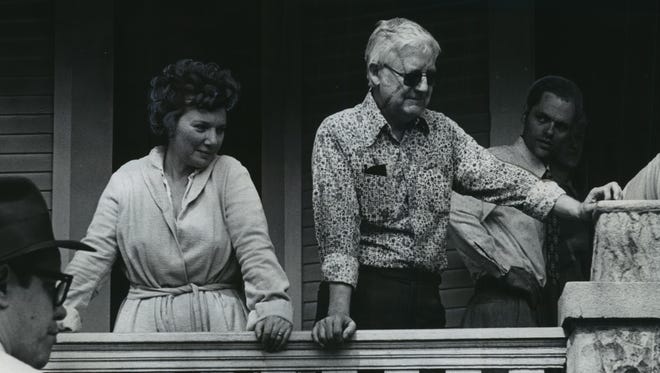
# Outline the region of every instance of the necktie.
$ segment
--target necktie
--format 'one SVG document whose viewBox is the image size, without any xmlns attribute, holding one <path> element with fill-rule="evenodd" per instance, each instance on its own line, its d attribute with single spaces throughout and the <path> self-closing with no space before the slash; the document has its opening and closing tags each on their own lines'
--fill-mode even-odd
<svg viewBox="0 0 660 373">
<path fill-rule="evenodd" d="M 545 171 L 541 178 L 547 180 L 552 180 L 552 174 L 550 169 L 548 166 Z"/>
<path fill-rule="evenodd" d="M 545 254 L 546 262 L 546 296 L 551 299 L 545 299 L 555 306 L 559 296 L 560 288 L 560 255 L 559 251 L 560 245 L 560 231 L 558 218 L 553 214 L 548 216 L 544 224 L 545 232 L 545 236 L 543 244 L 543 250 Z M 552 176 L 550 170 L 546 168 L 546 172 L 543 175 L 541 179 L 552 180 Z M 549 317 L 552 323 L 556 317 L 555 312 L 550 312 Z"/>
</svg>

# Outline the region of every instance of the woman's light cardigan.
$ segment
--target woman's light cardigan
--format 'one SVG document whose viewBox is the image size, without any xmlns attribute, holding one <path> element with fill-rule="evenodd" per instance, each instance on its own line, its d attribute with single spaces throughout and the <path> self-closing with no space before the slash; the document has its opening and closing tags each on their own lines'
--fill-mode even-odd
<svg viewBox="0 0 660 373">
<path fill-rule="evenodd" d="M 290 283 L 275 256 L 261 202 L 247 170 L 236 160 L 228 156 L 219 156 L 206 168 L 190 176 L 178 217 L 174 216 L 169 188 L 163 173 L 164 147 L 156 147 L 145 157 L 127 163 L 114 173 L 100 199 L 94 216 L 83 242 L 95 248 L 96 252 L 78 252 L 65 271 L 75 276 L 65 306 L 69 314 L 62 325 L 75 331 L 81 328 L 80 311 L 86 307 L 109 272 L 114 262 L 120 258 L 132 287 L 122 305 L 114 328 L 114 332 L 178 332 L 251 330 L 258 320 L 270 315 L 276 315 L 292 321 L 292 308 L 286 291 Z"/>
</svg>

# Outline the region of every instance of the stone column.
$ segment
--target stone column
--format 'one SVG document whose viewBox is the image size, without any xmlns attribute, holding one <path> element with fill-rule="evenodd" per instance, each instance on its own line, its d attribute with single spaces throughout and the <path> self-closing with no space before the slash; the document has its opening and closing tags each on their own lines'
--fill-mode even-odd
<svg viewBox="0 0 660 373">
<path fill-rule="evenodd" d="M 559 319 L 568 335 L 567 373 L 660 373 L 660 200 L 631 201 L 603 201 L 598 204 L 591 282 L 567 282 L 559 302 Z"/>
</svg>

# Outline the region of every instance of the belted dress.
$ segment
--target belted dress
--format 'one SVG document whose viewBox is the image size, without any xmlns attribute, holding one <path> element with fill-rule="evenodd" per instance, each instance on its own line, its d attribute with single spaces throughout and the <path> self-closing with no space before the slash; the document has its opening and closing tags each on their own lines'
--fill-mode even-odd
<svg viewBox="0 0 660 373">
<path fill-rule="evenodd" d="M 78 252 L 64 271 L 75 276 L 65 306 L 68 313 L 61 326 L 75 331 L 81 329 L 81 314 L 109 274 L 114 263 L 120 259 L 126 276 L 130 282 L 130 290 L 119 310 L 114 328 L 114 332 L 165 332 L 240 331 L 253 329 L 258 321 L 273 314 L 292 321 L 292 307 L 287 292 L 289 282 L 274 253 L 260 199 L 247 171 L 237 160 L 228 156 L 217 156 L 207 168 L 192 173 L 189 177 L 179 214 L 175 216 L 169 187 L 163 169 L 165 147 L 155 147 L 146 157 L 128 162 L 113 174 L 98 203 L 96 211 L 83 242 L 95 248 L 97 252 Z"/>
</svg>

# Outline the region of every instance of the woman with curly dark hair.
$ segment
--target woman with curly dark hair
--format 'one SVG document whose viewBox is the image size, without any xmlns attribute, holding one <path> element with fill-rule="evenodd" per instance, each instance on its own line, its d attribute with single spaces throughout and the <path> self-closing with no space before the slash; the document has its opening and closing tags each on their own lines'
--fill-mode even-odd
<svg viewBox="0 0 660 373">
<path fill-rule="evenodd" d="M 146 157 L 128 162 L 113 174 L 99 201 L 97 209 L 83 241 L 97 250 L 89 255 L 76 255 L 66 270 L 75 275 L 65 307 L 69 314 L 61 324 L 62 329 L 78 330 L 81 326 L 79 312 L 87 306 L 99 285 L 106 278 L 119 253 L 123 261 L 125 273 L 131 284 L 129 292 L 120 309 L 114 332 L 180 332 L 253 330 L 266 349 L 275 350 L 284 347 L 292 328 L 292 308 L 286 291 L 289 283 L 274 253 L 261 203 L 247 170 L 233 157 L 217 155 L 223 141 L 228 112 L 236 104 L 240 88 L 230 72 L 215 65 L 184 59 L 166 67 L 162 74 L 152 79 L 149 108 L 151 130 L 166 138 L 166 145 L 155 147 Z"/>
</svg>

